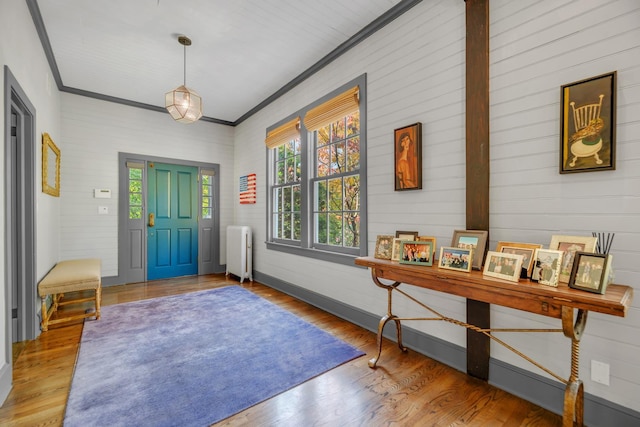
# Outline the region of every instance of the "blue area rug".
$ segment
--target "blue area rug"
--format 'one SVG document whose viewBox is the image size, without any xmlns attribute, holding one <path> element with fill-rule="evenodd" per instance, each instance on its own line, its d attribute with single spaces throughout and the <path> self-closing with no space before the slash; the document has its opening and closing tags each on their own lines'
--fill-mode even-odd
<svg viewBox="0 0 640 427">
<path fill-rule="evenodd" d="M 64 426 L 208 426 L 306 381 L 313 377 L 364 354 L 360 351 L 318 328 L 239 286 L 229 287 L 103 307 L 101 320 L 85 323 L 64 421 Z"/>
</svg>

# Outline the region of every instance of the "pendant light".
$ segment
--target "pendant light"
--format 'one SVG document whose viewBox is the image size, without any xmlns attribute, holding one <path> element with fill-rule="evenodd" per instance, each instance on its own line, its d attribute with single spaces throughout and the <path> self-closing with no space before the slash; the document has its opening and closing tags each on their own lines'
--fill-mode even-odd
<svg viewBox="0 0 640 427">
<path fill-rule="evenodd" d="M 183 35 L 178 38 L 179 43 L 184 46 L 184 84 L 178 87 L 172 91 L 165 94 L 165 107 L 173 118 L 177 121 L 183 123 L 193 123 L 202 117 L 202 98 L 194 91 L 186 87 L 186 46 L 191 46 L 191 40 L 187 37 Z"/>
</svg>

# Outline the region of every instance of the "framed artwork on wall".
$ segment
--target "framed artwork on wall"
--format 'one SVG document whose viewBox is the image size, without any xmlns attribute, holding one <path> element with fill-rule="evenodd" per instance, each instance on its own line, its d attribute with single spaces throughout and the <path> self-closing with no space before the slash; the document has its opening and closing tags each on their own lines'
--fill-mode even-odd
<svg viewBox="0 0 640 427">
<path fill-rule="evenodd" d="M 48 133 L 43 133 L 42 138 L 42 192 L 55 197 L 60 197 L 60 150 L 53 141 Z"/>
<path fill-rule="evenodd" d="M 561 86 L 561 109 L 560 174 L 569 173 L 595 171 L 615 169 L 616 91 L 616 71 Z"/>
<path fill-rule="evenodd" d="M 395 187 L 395 191 L 413 190 L 422 189 L 422 133 L 421 124 L 420 122 L 394 130 L 394 153 L 395 162 L 394 167 Z"/>
</svg>

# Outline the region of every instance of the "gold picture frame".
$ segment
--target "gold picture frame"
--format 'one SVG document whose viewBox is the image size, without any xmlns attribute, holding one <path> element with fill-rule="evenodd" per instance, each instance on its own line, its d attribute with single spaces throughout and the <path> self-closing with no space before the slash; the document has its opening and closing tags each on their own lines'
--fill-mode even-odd
<svg viewBox="0 0 640 427">
<path fill-rule="evenodd" d="M 391 235 L 378 235 L 376 241 L 376 245 L 374 255 L 375 258 L 382 259 L 386 259 L 390 260 L 392 256 L 392 248 L 394 237 Z"/>
<path fill-rule="evenodd" d="M 55 197 L 60 197 L 60 150 L 53 141 L 48 133 L 43 133 L 42 140 L 42 192 Z"/>
</svg>

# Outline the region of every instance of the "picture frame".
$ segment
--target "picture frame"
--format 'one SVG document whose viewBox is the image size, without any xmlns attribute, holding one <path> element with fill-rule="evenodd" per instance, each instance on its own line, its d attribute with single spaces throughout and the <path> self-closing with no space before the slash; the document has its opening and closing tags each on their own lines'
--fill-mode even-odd
<svg viewBox="0 0 640 427">
<path fill-rule="evenodd" d="M 415 231 L 396 231 L 395 233 L 395 237 L 400 239 L 403 240 L 417 240 L 419 232 Z"/>
<path fill-rule="evenodd" d="M 607 73 L 561 86 L 560 174 L 570 173 L 609 170 L 615 170 L 616 142 L 615 136 L 616 124 L 616 87 L 617 71 Z"/>
<path fill-rule="evenodd" d="M 440 254 L 437 264 L 439 268 L 465 272 L 470 272 L 472 268 L 473 254 L 474 248 L 441 247 Z"/>
<path fill-rule="evenodd" d="M 401 244 L 403 240 L 397 237 L 393 239 L 392 250 L 392 255 L 391 260 L 399 262 L 401 257 L 402 251 L 402 246 Z"/>
<path fill-rule="evenodd" d="M 552 235 L 549 249 L 558 250 L 562 250 L 564 253 L 561 266 L 561 270 L 559 274 L 559 283 L 568 283 L 569 281 L 573 265 L 574 257 L 575 252 L 594 252 L 597 244 L 597 237 L 588 236 Z"/>
<path fill-rule="evenodd" d="M 523 257 L 522 255 L 492 251 L 487 251 L 487 261 L 484 266 L 483 272 L 483 276 L 491 277 L 515 282 L 519 282 L 522 267 Z"/>
<path fill-rule="evenodd" d="M 394 130 L 394 171 L 395 191 L 401 191 L 422 189 L 422 124 L 419 122 L 403 127 Z"/>
<path fill-rule="evenodd" d="M 488 232 L 484 230 L 454 230 L 452 238 L 451 247 L 464 248 L 473 248 L 473 259 L 472 268 L 474 269 L 481 270 L 483 263 L 487 240 Z"/>
<path fill-rule="evenodd" d="M 559 282 L 559 276 L 562 264 L 562 259 L 564 252 L 560 250 L 556 250 L 539 248 L 535 250 L 534 259 L 534 266 L 532 271 L 531 280 L 540 284 L 555 287 L 557 287 Z"/>
<path fill-rule="evenodd" d="M 437 241 L 436 237 L 432 236 L 418 236 L 417 240 L 422 241 L 428 241 L 432 242 L 432 264 L 435 260 L 435 254 L 437 250 Z"/>
<path fill-rule="evenodd" d="M 402 254 L 399 262 L 403 264 L 409 264 L 431 266 L 433 258 L 433 251 L 434 249 L 431 241 L 421 241 L 418 240 L 414 241 L 402 241 L 401 246 L 402 250 Z"/>
<path fill-rule="evenodd" d="M 378 235 L 376 239 L 376 244 L 375 248 L 374 257 L 380 259 L 391 259 L 392 255 L 392 248 L 394 237 L 391 235 Z"/>
<path fill-rule="evenodd" d="M 497 243 L 496 252 L 513 253 L 523 255 L 523 261 L 521 274 L 521 278 L 527 278 L 531 277 L 534 264 L 534 257 L 536 249 L 542 248 L 542 244 L 500 241 Z"/>
<path fill-rule="evenodd" d="M 48 133 L 43 133 L 42 138 L 42 192 L 55 197 L 60 197 L 60 159 L 61 155 L 60 150 L 51 138 Z"/>
<path fill-rule="evenodd" d="M 612 255 L 576 251 L 571 274 L 568 285 L 572 288 L 600 294 L 605 294 L 609 281 L 612 259 Z"/>
</svg>

